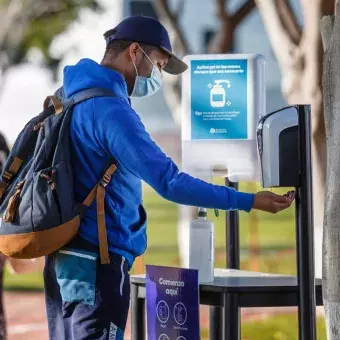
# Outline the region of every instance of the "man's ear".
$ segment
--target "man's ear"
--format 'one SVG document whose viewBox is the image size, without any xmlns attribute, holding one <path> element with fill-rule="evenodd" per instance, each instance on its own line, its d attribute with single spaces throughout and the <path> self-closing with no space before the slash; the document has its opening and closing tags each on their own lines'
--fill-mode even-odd
<svg viewBox="0 0 340 340">
<path fill-rule="evenodd" d="M 137 63 L 139 62 L 138 57 L 138 52 L 140 49 L 140 47 L 138 43 L 132 43 L 129 48 L 129 53 L 130 57 L 133 62 Z"/>
</svg>

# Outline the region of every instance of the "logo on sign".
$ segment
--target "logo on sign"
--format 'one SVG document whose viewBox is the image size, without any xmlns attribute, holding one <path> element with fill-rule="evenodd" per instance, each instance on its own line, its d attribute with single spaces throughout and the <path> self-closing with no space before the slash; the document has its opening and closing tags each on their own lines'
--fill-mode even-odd
<svg viewBox="0 0 340 340">
<path fill-rule="evenodd" d="M 159 321 L 163 323 L 165 323 L 168 321 L 169 317 L 169 307 L 167 303 L 163 300 L 161 300 L 157 305 L 157 316 Z"/>
<path fill-rule="evenodd" d="M 182 325 L 186 322 L 187 318 L 187 311 L 183 303 L 179 302 L 175 305 L 173 315 L 174 313 L 174 318 L 177 324 Z"/>
<path fill-rule="evenodd" d="M 165 334 L 161 334 L 159 338 L 157 339 L 160 340 L 170 340 L 168 336 Z"/>
</svg>

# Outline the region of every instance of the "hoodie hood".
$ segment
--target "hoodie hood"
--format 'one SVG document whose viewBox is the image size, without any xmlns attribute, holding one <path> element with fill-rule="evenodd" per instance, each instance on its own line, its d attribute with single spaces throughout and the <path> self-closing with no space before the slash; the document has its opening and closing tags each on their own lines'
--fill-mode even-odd
<svg viewBox="0 0 340 340">
<path fill-rule="evenodd" d="M 66 66 L 64 69 L 64 77 L 63 84 L 65 96 L 68 98 L 80 91 L 91 88 L 104 88 L 112 91 L 119 97 L 129 103 L 127 85 L 125 80 L 120 73 L 101 65 L 90 59 L 81 59 L 76 65 L 70 66 Z"/>
</svg>

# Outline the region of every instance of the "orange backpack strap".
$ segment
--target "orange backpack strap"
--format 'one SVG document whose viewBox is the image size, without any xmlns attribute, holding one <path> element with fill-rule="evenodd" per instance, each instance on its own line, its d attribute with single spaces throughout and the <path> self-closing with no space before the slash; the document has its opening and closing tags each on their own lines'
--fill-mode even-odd
<svg viewBox="0 0 340 340">
<path fill-rule="evenodd" d="M 53 106 L 55 111 L 55 114 L 59 114 L 59 113 L 63 112 L 63 105 L 60 99 L 55 95 L 50 95 L 52 96 L 49 96 L 45 99 L 43 107 L 46 111 L 49 106 L 51 102 Z"/>
<path fill-rule="evenodd" d="M 5 191 L 8 186 L 8 183 L 6 183 L 0 180 L 0 201 Z"/>
<path fill-rule="evenodd" d="M 84 201 L 83 204 L 88 207 L 92 204 L 93 201 L 96 197 L 97 203 L 97 210 L 98 230 L 100 257 L 102 264 L 109 264 L 110 262 L 108 246 L 106 225 L 105 216 L 105 188 L 109 183 L 111 179 L 112 174 L 117 170 L 117 166 L 113 163 L 105 172 L 104 176 L 102 178 L 91 191 Z"/>
<path fill-rule="evenodd" d="M 5 171 L 4 172 L 2 176 L 3 180 L 0 179 L 0 199 L 1 199 L 6 189 L 11 182 L 12 179 L 16 174 L 19 170 L 22 164 L 23 164 L 23 160 L 18 157 L 14 157 L 14 158 L 9 168 Z"/>
</svg>

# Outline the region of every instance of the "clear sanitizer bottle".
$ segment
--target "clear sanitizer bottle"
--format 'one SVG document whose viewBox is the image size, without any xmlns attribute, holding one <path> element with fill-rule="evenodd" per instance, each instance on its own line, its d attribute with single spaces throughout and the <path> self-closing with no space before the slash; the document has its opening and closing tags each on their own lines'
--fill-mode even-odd
<svg viewBox="0 0 340 340">
<path fill-rule="evenodd" d="M 191 222 L 189 234 L 190 234 L 189 251 L 189 269 L 198 269 L 199 281 L 200 283 L 207 282 L 212 282 L 214 279 L 214 223 L 207 219 L 207 209 L 203 208 L 198 208 L 198 219 Z"/>
</svg>

